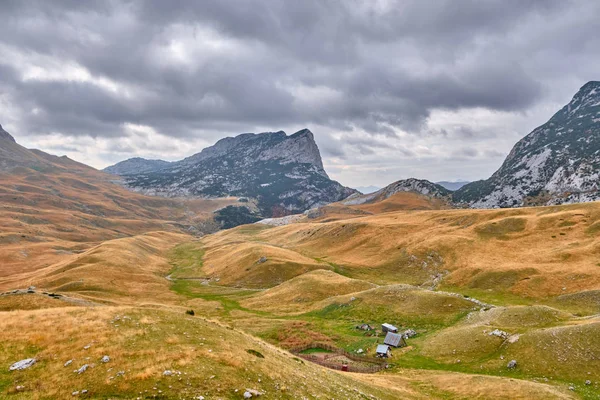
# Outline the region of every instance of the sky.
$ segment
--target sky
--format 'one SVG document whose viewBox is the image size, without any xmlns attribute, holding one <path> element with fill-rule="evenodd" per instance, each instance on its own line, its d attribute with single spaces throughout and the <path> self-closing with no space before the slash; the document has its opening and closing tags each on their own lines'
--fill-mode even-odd
<svg viewBox="0 0 600 400">
<path fill-rule="evenodd" d="M 306 127 L 313 131 L 329 176 L 348 186 L 386 185 L 396 180 L 412 177 L 433 180 L 475 180 L 490 177 L 516 142 L 563 107 L 586 81 L 600 80 L 600 2 L 559 0 L 454 0 L 416 1 L 302 0 L 105 1 L 53 0 L 0 0 L 0 124 L 22 144 L 102 168 L 133 156 L 177 160 L 195 153 L 224 137 L 246 132 L 285 131 L 289 134 Z"/>
</svg>

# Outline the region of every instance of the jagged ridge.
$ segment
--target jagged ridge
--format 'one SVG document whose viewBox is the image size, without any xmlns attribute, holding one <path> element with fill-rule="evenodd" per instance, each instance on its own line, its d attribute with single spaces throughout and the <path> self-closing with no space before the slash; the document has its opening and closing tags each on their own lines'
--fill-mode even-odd
<svg viewBox="0 0 600 400">
<path fill-rule="evenodd" d="M 315 142 L 313 133 L 307 128 L 288 136 L 282 131 L 256 134 L 248 133 L 222 139 L 214 145 L 186 159 L 148 171 L 134 171 L 127 169 L 128 173 L 123 175 L 127 187 L 147 194 L 167 196 L 198 196 L 207 197 L 242 196 L 256 198 L 263 216 L 280 216 L 304 211 L 311 208 L 346 198 L 356 191 L 329 179 L 323 167 L 319 150 Z M 128 166 L 139 164 L 141 168 L 153 167 L 145 160 L 129 161 Z M 106 169 L 108 172 L 118 170 L 114 166 Z"/>
</svg>

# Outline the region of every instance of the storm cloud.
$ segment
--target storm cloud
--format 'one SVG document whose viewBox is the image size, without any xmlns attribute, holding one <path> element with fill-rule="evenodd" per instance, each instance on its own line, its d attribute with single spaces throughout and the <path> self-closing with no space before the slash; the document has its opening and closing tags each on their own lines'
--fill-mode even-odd
<svg viewBox="0 0 600 400">
<path fill-rule="evenodd" d="M 133 155 L 178 160 L 221 138 L 244 132 L 294 130 L 307 126 L 314 132 L 330 175 L 344 183 L 357 185 L 382 184 L 412 176 L 440 180 L 483 178 L 498 167 L 514 142 L 547 119 L 587 81 L 600 78 L 600 3 L 593 1 L 477 1 L 473 0 L 407 1 L 287 1 L 283 0 L 241 1 L 21 1 L 1 1 L 0 50 L 0 123 L 22 143 L 52 152 L 65 152 L 71 157 L 100 168 Z"/>
</svg>

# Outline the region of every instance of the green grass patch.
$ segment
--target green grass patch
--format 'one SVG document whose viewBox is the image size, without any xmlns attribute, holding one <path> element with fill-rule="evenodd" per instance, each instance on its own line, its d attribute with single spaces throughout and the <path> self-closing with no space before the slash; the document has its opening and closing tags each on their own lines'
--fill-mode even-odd
<svg viewBox="0 0 600 400">
<path fill-rule="evenodd" d="M 332 351 L 330 350 L 318 347 L 314 348 L 311 348 L 301 351 L 300 354 L 311 354 L 328 353 L 332 353 Z"/>
</svg>

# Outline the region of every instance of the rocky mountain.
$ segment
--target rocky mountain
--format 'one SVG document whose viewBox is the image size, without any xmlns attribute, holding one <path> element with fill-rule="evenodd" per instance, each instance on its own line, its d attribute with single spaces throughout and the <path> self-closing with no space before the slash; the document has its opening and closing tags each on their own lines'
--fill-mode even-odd
<svg viewBox="0 0 600 400">
<path fill-rule="evenodd" d="M 454 201 L 477 208 L 515 207 L 529 205 L 545 205 L 571 203 L 600 200 L 599 182 L 600 178 L 600 82 L 592 81 L 583 86 L 568 104 L 555 114 L 548 122 L 534 130 L 516 144 L 500 168 L 489 179 L 468 184 L 454 193 Z"/>
<path fill-rule="evenodd" d="M 118 163 L 104 169 L 105 172 L 117 175 L 130 175 L 140 173 L 147 173 L 157 171 L 167 167 L 172 163 L 161 160 L 151 160 L 136 157 Z"/>
<path fill-rule="evenodd" d="M 147 160 L 130 160 L 105 169 L 123 176 L 124 184 L 132 190 L 148 194 L 172 197 L 186 196 L 205 197 L 241 196 L 256 199 L 263 216 L 268 217 L 286 215 L 301 212 L 314 207 L 341 200 L 356 192 L 354 189 L 347 188 L 329 178 L 323 167 L 321 157 L 312 132 L 306 128 L 289 136 L 283 131 L 256 134 L 248 133 L 226 138 L 194 155 L 183 160 L 166 165 L 154 170 L 147 169 L 151 164 Z M 139 171 L 131 167 L 140 166 Z"/>
<path fill-rule="evenodd" d="M 344 205 L 358 205 L 382 201 L 399 192 L 410 192 L 434 198 L 449 198 L 452 192 L 442 186 L 429 181 L 412 178 L 409 179 L 397 181 L 373 193 L 364 195 L 358 194 L 353 195 L 340 203 Z"/>
</svg>

